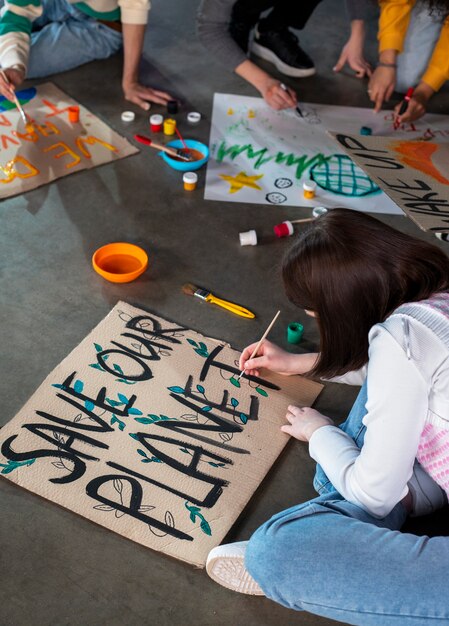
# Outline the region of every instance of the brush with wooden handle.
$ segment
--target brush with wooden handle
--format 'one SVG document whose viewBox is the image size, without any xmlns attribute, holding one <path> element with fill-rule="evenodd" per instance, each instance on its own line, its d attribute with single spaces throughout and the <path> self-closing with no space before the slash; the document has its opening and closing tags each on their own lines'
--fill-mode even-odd
<svg viewBox="0 0 449 626">
<path fill-rule="evenodd" d="M 19 112 L 24 123 L 26 128 L 30 125 L 32 126 L 31 121 L 25 112 L 15 92 L 14 87 L 3 70 L 0 70 L 0 73 L 5 82 L 11 87 L 12 91 L 12 95 L 16 106 Z"/>
<path fill-rule="evenodd" d="M 198 287 L 189 283 L 182 286 L 182 290 L 185 294 L 197 297 L 205 301 L 219 306 L 230 311 L 235 314 L 249 319 L 255 318 L 255 314 L 243 307 L 237 304 L 218 298 L 210 292 L 204 289 Z"/>
<path fill-rule="evenodd" d="M 193 160 L 191 155 L 185 153 L 182 149 L 178 149 L 170 147 L 160 144 L 156 143 L 151 139 L 142 135 L 137 134 L 134 135 L 134 139 L 143 144 L 156 149 L 162 151 L 166 153 L 172 157 L 181 159 L 188 162 Z"/>
</svg>

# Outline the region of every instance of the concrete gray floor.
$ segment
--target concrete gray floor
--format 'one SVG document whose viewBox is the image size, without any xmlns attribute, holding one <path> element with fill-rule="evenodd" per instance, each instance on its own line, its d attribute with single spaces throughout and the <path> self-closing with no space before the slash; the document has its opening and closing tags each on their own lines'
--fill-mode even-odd
<svg viewBox="0 0 449 626">
<path fill-rule="evenodd" d="M 152 309 L 210 335 L 225 339 L 239 349 L 262 333 L 276 308 L 282 308 L 282 317 L 272 333 L 273 340 L 288 348 L 283 334 L 288 322 L 296 319 L 305 323 L 305 339 L 299 350 L 316 349 L 318 337 L 314 323 L 286 301 L 279 279 L 278 263 L 289 241 L 269 241 L 274 222 L 308 214 L 297 209 L 207 202 L 203 200 L 204 171 L 200 176 L 200 190 L 186 195 L 175 172 L 166 168 L 154 154 L 145 149 L 137 156 L 69 177 L 0 204 L 2 357 L 0 379 L 2 405 L 1 424 L 9 421 L 52 369 L 102 319 L 118 299 Z M 210 581 L 204 572 L 142 547 L 8 483 L 1 480 L 0 626 L 102 626 L 181 625 L 260 626 L 276 624 L 325 626 L 334 622 L 307 614 L 291 612 L 264 599 L 233 594 Z M 250 86 L 212 62 L 195 38 L 194 21 L 197 0 L 153 0 L 142 75 L 149 84 L 171 91 L 184 100 L 186 110 L 202 111 L 203 123 L 192 135 L 207 142 L 213 91 L 257 95 Z M 341 1 L 325 0 L 315 13 L 301 40 L 317 63 L 318 76 L 296 82 L 300 97 L 312 102 L 369 106 L 365 83 L 347 75 L 334 75 L 331 70 L 348 30 Z M 314 496 L 311 484 L 313 466 L 305 445 L 291 442 L 230 532 L 228 541 L 244 539 L 273 513 Z M 147 115 L 138 110 L 135 124 L 123 128 L 120 112 L 129 107 L 122 99 L 120 85 L 121 58 L 116 57 L 104 62 L 93 63 L 54 78 L 54 82 L 128 137 L 146 129 Z M 138 282 L 120 286 L 105 282 L 92 271 L 89 258 L 98 246 L 117 239 L 135 242 L 151 252 L 150 269 Z M 206 286 L 255 310 L 258 318 L 252 324 L 181 294 L 180 287 L 185 281 Z M 317 409 L 340 420 L 346 415 L 358 390 L 329 384 L 320 397 Z M 267 236 L 266 244 L 253 248 L 239 248 L 238 233 L 252 228 Z M 432 241 L 404 217 L 384 217 L 387 223 Z M 447 88 L 432 101 L 433 112 L 449 112 L 449 94 Z M 373 59 L 375 42 L 372 35 L 370 47 Z"/>
</svg>

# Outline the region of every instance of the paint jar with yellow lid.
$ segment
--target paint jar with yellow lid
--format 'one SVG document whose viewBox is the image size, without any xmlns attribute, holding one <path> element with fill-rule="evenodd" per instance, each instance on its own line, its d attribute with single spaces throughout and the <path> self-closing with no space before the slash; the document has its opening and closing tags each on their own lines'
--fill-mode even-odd
<svg viewBox="0 0 449 626">
<path fill-rule="evenodd" d="M 185 172 L 183 176 L 184 189 L 188 191 L 192 191 L 196 189 L 197 184 L 198 180 L 198 175 L 194 172 Z"/>
<path fill-rule="evenodd" d="M 312 199 L 315 197 L 316 189 L 317 186 L 315 181 L 311 180 L 308 180 L 303 183 L 303 194 L 305 199 Z"/>
<path fill-rule="evenodd" d="M 176 120 L 175 120 L 171 118 L 168 118 L 164 120 L 163 127 L 163 131 L 165 135 L 174 135 L 176 131 Z"/>
</svg>

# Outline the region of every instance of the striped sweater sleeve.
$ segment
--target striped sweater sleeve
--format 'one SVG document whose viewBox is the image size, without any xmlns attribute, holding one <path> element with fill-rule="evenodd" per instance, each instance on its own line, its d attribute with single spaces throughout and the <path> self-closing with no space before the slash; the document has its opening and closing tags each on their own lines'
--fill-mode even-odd
<svg viewBox="0 0 449 626">
<path fill-rule="evenodd" d="M 32 26 L 32 22 L 42 14 L 42 5 L 40 0 L 6 0 L 0 12 L 0 67 L 6 68 L 21 64 L 26 70 L 28 63 L 30 44 L 30 35 Z"/>
</svg>

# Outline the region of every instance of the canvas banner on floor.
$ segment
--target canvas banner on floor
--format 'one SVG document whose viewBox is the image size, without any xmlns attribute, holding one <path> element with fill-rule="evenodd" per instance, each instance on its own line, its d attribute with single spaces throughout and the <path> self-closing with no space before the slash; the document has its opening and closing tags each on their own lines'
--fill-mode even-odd
<svg viewBox="0 0 449 626">
<path fill-rule="evenodd" d="M 2 428 L 0 435 L 0 472 L 7 479 L 138 543 L 199 566 L 204 566 L 209 550 L 220 543 L 290 438 L 280 431 L 289 404 L 311 406 L 320 392 L 322 385 L 298 376 L 290 377 L 261 373 L 260 377 L 239 376 L 238 353 L 228 345 L 120 301 L 105 319 L 58 365 L 14 418 Z"/>
<path fill-rule="evenodd" d="M 359 165 L 391 198 L 423 231 L 449 232 L 449 142 L 443 143 L 428 140 L 415 141 L 394 137 L 363 137 L 339 133 L 333 135 L 343 149 L 355 163 Z"/>
<path fill-rule="evenodd" d="M 394 135 L 399 139 L 434 138 L 439 141 L 449 138 L 449 116 L 427 114 L 418 122 L 403 125 L 395 132 L 393 128 L 393 111 L 385 111 L 374 114 L 372 108 L 364 108 L 306 103 L 300 102 L 302 117 L 293 109 L 278 111 L 272 110 L 262 98 L 215 93 L 210 138 L 210 157 L 207 168 L 205 198 L 211 200 L 305 207 L 323 206 L 330 207 L 346 207 L 368 212 L 402 214 L 401 210 L 393 200 L 381 190 L 375 180 L 355 163 L 329 134 L 330 131 L 361 136 L 361 129 L 365 126 L 376 136 Z M 311 179 L 317 184 L 316 198 L 304 199 L 303 183 Z"/>
<path fill-rule="evenodd" d="M 113 130 L 91 112 L 51 83 L 45 83 L 37 87 L 18 91 L 17 97 L 30 121 L 26 126 L 16 106 L 3 97 L 0 97 L 0 199 L 20 194 L 72 173 L 91 168 L 138 153 L 138 149 Z M 79 105 L 79 122 L 69 122 L 69 106 Z"/>
</svg>

